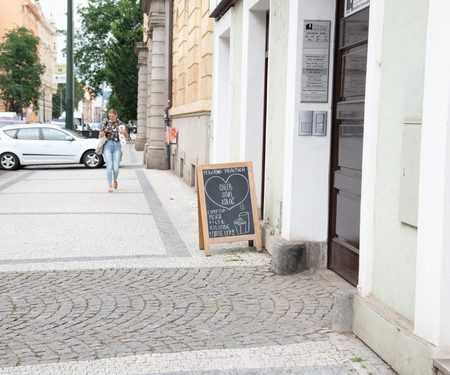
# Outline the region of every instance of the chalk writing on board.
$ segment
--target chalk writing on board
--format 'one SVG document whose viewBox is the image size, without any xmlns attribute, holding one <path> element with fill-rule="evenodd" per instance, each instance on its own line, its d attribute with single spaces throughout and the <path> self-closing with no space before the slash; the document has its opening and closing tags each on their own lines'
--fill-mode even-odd
<svg viewBox="0 0 450 375">
<path fill-rule="evenodd" d="M 207 198 L 206 205 L 206 210 L 209 234 L 209 238 L 240 236 L 254 233 L 253 218 L 251 212 L 250 187 L 248 176 L 248 172 L 246 167 L 228 168 L 203 170 L 205 194 Z"/>
<path fill-rule="evenodd" d="M 207 197 L 218 206 L 228 210 L 228 211 L 244 202 L 250 192 L 248 179 L 240 174 L 232 174 L 225 180 L 221 177 L 216 176 L 209 178 L 205 184 L 205 190 Z M 232 187 L 238 185 L 245 187 L 243 189 L 235 189 Z"/>
</svg>

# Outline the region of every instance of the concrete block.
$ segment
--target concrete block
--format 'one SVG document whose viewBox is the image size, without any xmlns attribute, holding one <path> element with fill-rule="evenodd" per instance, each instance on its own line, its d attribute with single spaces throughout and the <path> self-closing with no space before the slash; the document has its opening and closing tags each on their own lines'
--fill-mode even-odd
<svg viewBox="0 0 450 375">
<path fill-rule="evenodd" d="M 306 261 L 307 267 L 312 269 L 327 268 L 327 243 L 324 241 L 320 242 L 305 242 L 306 248 Z"/>
<path fill-rule="evenodd" d="M 305 262 L 305 246 L 303 243 L 295 242 L 290 242 L 281 240 L 274 244 L 272 251 L 272 256 L 270 270 L 275 273 L 280 274 L 292 274 L 300 272 L 306 269 Z"/>
<path fill-rule="evenodd" d="M 336 332 L 352 332 L 353 312 L 353 298 L 357 293 L 357 289 L 350 289 L 348 290 L 342 290 L 337 292 L 334 298 L 333 319 L 332 325 L 332 329 Z"/>
</svg>

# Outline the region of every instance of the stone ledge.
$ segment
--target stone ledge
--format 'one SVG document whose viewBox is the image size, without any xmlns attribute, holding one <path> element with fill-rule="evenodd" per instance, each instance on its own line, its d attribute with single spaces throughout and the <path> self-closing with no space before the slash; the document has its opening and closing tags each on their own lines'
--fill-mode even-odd
<svg viewBox="0 0 450 375">
<path fill-rule="evenodd" d="M 433 360 L 433 364 L 437 371 L 436 370 L 436 375 L 450 375 L 450 358 L 445 358 L 443 359 L 435 359 Z"/>
<path fill-rule="evenodd" d="M 348 333 L 352 332 L 353 322 L 353 299 L 357 292 L 357 288 L 350 288 L 348 289 L 338 290 L 334 297 L 333 318 L 332 327 L 333 331 L 337 332 Z"/>
<path fill-rule="evenodd" d="M 397 373 L 402 374 L 436 375 L 433 369 L 432 356 L 433 345 L 420 337 L 414 334 L 412 323 L 402 316 L 372 296 L 368 297 L 362 297 L 356 294 L 353 298 L 353 333 L 357 335 L 361 340 L 390 365 Z"/>
</svg>

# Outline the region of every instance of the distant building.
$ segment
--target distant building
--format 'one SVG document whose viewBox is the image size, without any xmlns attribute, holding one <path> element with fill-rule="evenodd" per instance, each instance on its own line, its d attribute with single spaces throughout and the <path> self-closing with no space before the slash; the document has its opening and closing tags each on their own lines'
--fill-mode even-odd
<svg viewBox="0 0 450 375">
<path fill-rule="evenodd" d="M 88 86 L 84 86 L 84 100 L 78 103 L 78 110 L 82 111 L 84 115 L 84 123 L 98 122 L 102 122 L 102 106 L 104 103 L 103 97 L 100 95 L 93 98 L 92 91 Z"/>
<path fill-rule="evenodd" d="M 39 111 L 32 108 L 24 108 L 23 111 L 28 121 L 50 121 L 52 116 L 52 95 L 56 93 L 57 85 L 53 81 L 53 65 L 56 61 L 57 54 L 56 47 L 56 43 L 57 35 L 55 26 L 43 16 L 39 1 L 32 2 L 29 0 L 2 0 L 2 9 L 0 13 L 0 38 L 2 41 L 6 32 L 17 27 L 26 27 L 30 33 L 39 38 L 40 42 L 38 48 L 40 62 L 46 66 L 46 70 L 41 78 L 42 82 L 41 90 L 42 96 L 39 102 Z M 0 108 L 4 108 L 4 104 L 0 102 Z"/>
<path fill-rule="evenodd" d="M 142 0 L 141 7 L 144 12 L 144 42 L 136 44 L 139 64 L 138 128 L 136 148 L 145 151 L 145 162 L 148 168 L 171 168 L 189 184 L 195 185 L 195 165 L 206 164 L 210 162 L 210 145 L 212 137 L 210 130 L 212 67 L 212 20 L 209 16 L 209 5 L 207 1 L 188 1 Z M 177 143 L 168 147 L 164 144 L 166 126 L 175 127 L 177 132 Z M 170 153 L 170 167 L 167 161 Z"/>
<path fill-rule="evenodd" d="M 53 81 L 53 75 L 54 65 L 57 59 L 57 50 L 56 46 L 57 40 L 57 34 L 55 24 L 45 18 L 38 0 L 34 3 L 40 16 L 38 24 L 38 35 L 40 40 L 39 49 L 40 62 L 45 65 L 46 69 L 42 77 L 41 76 L 42 84 L 41 88 L 42 96 L 39 105 L 38 120 L 42 122 L 50 121 L 52 117 L 52 97 L 57 91 L 57 83 Z"/>
</svg>

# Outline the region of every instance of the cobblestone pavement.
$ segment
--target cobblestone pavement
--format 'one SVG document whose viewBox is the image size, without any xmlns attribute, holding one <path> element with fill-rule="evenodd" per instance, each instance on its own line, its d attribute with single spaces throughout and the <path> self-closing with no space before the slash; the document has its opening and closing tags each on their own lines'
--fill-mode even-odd
<svg viewBox="0 0 450 375">
<path fill-rule="evenodd" d="M 334 293 L 349 286 L 329 270 L 310 271 L 288 276 L 276 275 L 269 271 L 270 257 L 266 252 L 258 253 L 244 244 L 213 245 L 211 257 L 205 257 L 198 248 L 196 192 L 169 172 L 145 170 L 139 166 L 139 156 L 129 144 L 119 179 L 119 189 L 112 194 L 106 193 L 104 170 L 89 171 L 83 168 L 26 168 L 17 172 L 0 174 L 0 250 L 0 374 L 227 374 L 373 374 L 386 375 L 395 374 L 382 360 L 354 335 L 332 332 Z"/>
</svg>

